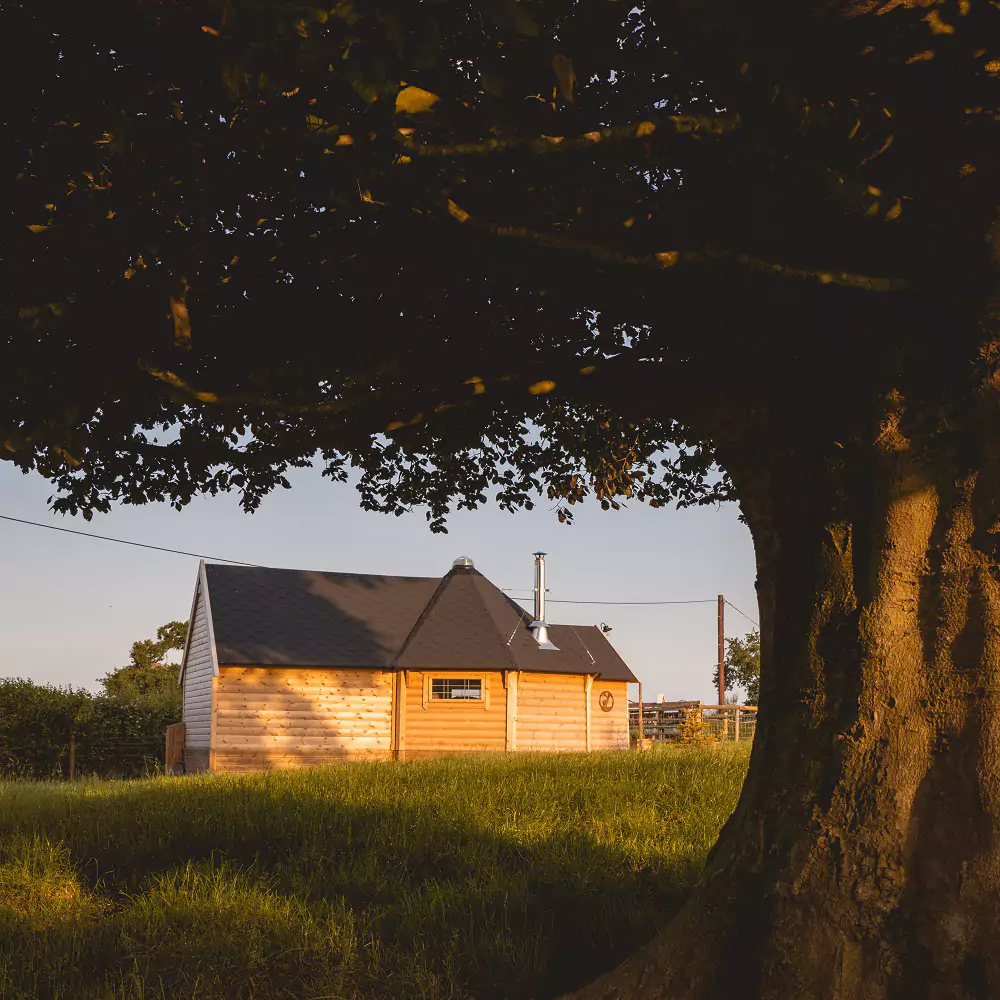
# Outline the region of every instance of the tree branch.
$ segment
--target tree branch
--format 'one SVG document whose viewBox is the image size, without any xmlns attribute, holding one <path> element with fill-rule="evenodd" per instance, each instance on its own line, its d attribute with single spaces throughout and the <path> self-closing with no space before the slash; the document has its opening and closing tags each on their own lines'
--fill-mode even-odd
<svg viewBox="0 0 1000 1000">
<path fill-rule="evenodd" d="M 721 116 L 675 115 L 657 122 L 647 121 L 597 129 L 577 136 L 508 137 L 441 145 L 422 143 L 405 133 L 399 133 L 401 145 L 410 153 L 419 157 L 451 157 L 485 155 L 515 151 L 524 151 L 536 154 L 567 152 L 592 148 L 600 143 L 627 141 L 649 137 L 658 132 L 679 135 L 720 135 L 735 130 L 740 124 L 739 115 Z"/>
<path fill-rule="evenodd" d="M 580 253 L 602 263 L 668 269 L 689 265 L 729 264 L 794 280 L 814 280 L 821 283 L 877 292 L 902 291 L 909 286 L 903 278 L 874 276 L 835 270 L 805 268 L 763 260 L 748 254 L 721 249 L 710 249 L 687 251 L 664 251 L 651 253 L 633 254 L 555 233 L 549 233 L 518 226 L 506 226 L 476 219 L 449 198 L 447 211 L 457 222 L 494 235 L 528 241 L 538 246 Z"/>
<path fill-rule="evenodd" d="M 353 407 L 356 403 L 345 400 L 332 401 L 310 405 L 287 405 L 278 400 L 246 394 L 221 395 L 211 391 L 199 390 L 170 370 L 158 369 L 139 361 L 140 369 L 197 402 L 233 406 L 245 405 L 287 413 L 312 414 L 336 414 L 345 412 Z M 373 389 L 365 392 L 364 402 L 369 402 L 380 394 Z"/>
</svg>

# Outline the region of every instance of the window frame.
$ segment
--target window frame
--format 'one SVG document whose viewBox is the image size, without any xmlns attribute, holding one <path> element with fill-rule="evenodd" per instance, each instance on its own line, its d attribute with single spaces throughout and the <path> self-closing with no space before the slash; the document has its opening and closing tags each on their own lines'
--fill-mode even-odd
<svg viewBox="0 0 1000 1000">
<path fill-rule="evenodd" d="M 459 708 L 488 710 L 490 705 L 490 677 L 487 672 L 458 670 L 427 672 L 423 673 L 422 696 L 422 709 L 452 709 Z M 478 699 L 468 698 L 453 698 L 445 699 L 432 697 L 432 686 L 434 680 L 480 680 L 482 697 Z"/>
</svg>

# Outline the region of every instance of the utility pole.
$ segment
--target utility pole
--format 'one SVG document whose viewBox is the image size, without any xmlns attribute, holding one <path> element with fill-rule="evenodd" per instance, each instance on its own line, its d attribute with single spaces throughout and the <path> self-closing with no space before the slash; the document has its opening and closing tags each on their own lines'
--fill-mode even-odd
<svg viewBox="0 0 1000 1000">
<path fill-rule="evenodd" d="M 724 630 L 724 610 L 725 602 L 724 595 L 720 594 L 718 598 L 718 679 L 719 705 L 725 705 L 725 653 Z"/>
</svg>

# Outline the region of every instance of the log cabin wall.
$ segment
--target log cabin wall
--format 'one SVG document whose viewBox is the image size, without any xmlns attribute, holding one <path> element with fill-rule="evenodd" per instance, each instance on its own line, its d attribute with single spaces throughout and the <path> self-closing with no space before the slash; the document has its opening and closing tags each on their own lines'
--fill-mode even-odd
<svg viewBox="0 0 1000 1000">
<path fill-rule="evenodd" d="M 217 683 L 214 711 L 213 770 L 224 771 L 301 767 L 349 759 L 389 757 L 391 753 L 393 672 L 370 669 L 339 669 L 222 667 Z"/>
<path fill-rule="evenodd" d="M 408 759 L 480 751 L 583 751 L 587 749 L 587 696 L 590 700 L 590 750 L 628 748 L 627 683 L 576 675 L 509 672 L 506 685 L 501 671 L 387 671 L 368 669 L 329 669 L 222 667 L 216 685 L 213 712 L 212 770 L 221 772 L 304 767 L 353 759 L 388 759 L 394 749 L 394 676 L 401 692 L 401 757 Z M 482 697 L 475 699 L 434 697 L 434 679 L 479 681 Z"/>
<path fill-rule="evenodd" d="M 408 758 L 455 752 L 482 751 L 505 751 L 507 728 L 506 694 L 501 671 L 427 671 L 405 670 L 405 734 L 401 756 Z M 483 699 L 439 699 L 432 697 L 434 678 L 453 680 L 457 679 L 480 680 Z"/>
<path fill-rule="evenodd" d="M 536 673 L 522 672 L 519 679 L 517 697 L 517 750 L 564 750 L 583 751 L 587 749 L 587 677 L 583 675 Z"/>
<path fill-rule="evenodd" d="M 599 677 L 594 680 L 591 693 L 591 750 L 624 749 L 629 748 L 629 725 L 627 687 L 627 681 L 603 681 Z"/>
</svg>

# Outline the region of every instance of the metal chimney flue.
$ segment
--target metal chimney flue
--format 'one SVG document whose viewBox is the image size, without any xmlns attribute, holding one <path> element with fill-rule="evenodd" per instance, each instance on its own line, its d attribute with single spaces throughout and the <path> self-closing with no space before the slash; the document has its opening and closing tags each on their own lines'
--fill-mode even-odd
<svg viewBox="0 0 1000 1000">
<path fill-rule="evenodd" d="M 545 616 L 545 597 L 546 593 L 545 572 L 545 552 L 535 552 L 534 556 L 535 560 L 534 615 L 534 620 L 529 627 L 540 649 L 553 650 L 559 650 L 548 638 L 548 628 Z"/>
<path fill-rule="evenodd" d="M 545 622 L 545 596 L 546 592 L 545 581 L 545 552 L 535 552 L 534 556 L 535 562 L 534 613 L 536 622 Z"/>
</svg>

